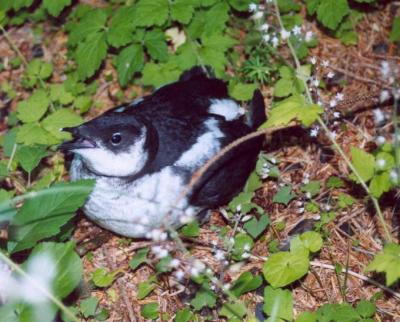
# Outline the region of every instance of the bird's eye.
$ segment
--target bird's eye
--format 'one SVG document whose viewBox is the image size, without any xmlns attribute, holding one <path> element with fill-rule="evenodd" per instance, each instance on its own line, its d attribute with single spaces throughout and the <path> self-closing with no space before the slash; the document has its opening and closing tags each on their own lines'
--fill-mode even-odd
<svg viewBox="0 0 400 322">
<path fill-rule="evenodd" d="M 121 134 L 119 133 L 114 133 L 111 138 L 111 142 L 113 145 L 117 145 L 121 142 L 122 138 Z"/>
</svg>

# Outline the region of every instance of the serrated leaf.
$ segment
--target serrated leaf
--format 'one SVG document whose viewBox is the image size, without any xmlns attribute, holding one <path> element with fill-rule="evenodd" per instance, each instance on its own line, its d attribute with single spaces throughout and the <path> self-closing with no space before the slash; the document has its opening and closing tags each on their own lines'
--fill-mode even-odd
<svg viewBox="0 0 400 322">
<path fill-rule="evenodd" d="M 27 100 L 20 102 L 17 106 L 17 116 L 22 122 L 27 123 L 31 123 L 40 120 L 47 110 L 49 105 L 49 99 L 46 92 L 43 90 L 36 90 Z"/>
<path fill-rule="evenodd" d="M 72 103 L 74 99 L 74 96 L 66 90 L 65 86 L 62 84 L 52 84 L 50 88 L 50 99 L 54 102 L 58 102 L 62 104 L 62 105 L 66 105 Z"/>
<path fill-rule="evenodd" d="M 365 300 L 361 300 L 357 305 L 356 310 L 360 316 L 364 318 L 373 317 L 376 311 L 376 305 L 373 303 L 369 301 Z"/>
<path fill-rule="evenodd" d="M 117 48 L 125 45 L 131 42 L 133 37 L 133 33 L 135 29 L 135 18 L 136 20 L 135 12 L 135 8 L 132 6 L 123 6 L 118 9 L 112 17 L 107 33 L 107 39 L 108 43 Z"/>
<path fill-rule="evenodd" d="M 374 175 L 369 185 L 369 189 L 371 193 L 374 197 L 378 198 L 384 193 L 389 191 L 392 187 L 392 183 L 390 179 L 390 175 L 387 171 L 383 173 Z"/>
<path fill-rule="evenodd" d="M 137 296 L 138 300 L 142 300 L 143 299 L 148 295 L 155 289 L 156 285 L 155 283 L 156 279 L 153 275 L 152 277 L 151 277 L 147 280 L 138 284 L 138 289 Z"/>
<path fill-rule="evenodd" d="M 27 145 L 32 145 L 37 144 L 42 145 L 46 145 L 46 146 L 59 143 L 59 140 L 55 138 L 48 132 L 42 128 L 39 124 L 35 123 L 29 123 L 25 124 L 18 128 L 17 136 L 16 137 L 17 143 L 21 143 Z"/>
<path fill-rule="evenodd" d="M 78 285 L 82 277 L 83 269 L 82 263 L 78 255 L 74 250 L 75 246 L 74 242 L 61 243 L 45 242 L 36 246 L 32 251 L 28 259 L 24 264 L 24 266 L 28 266 L 30 261 L 34 259 L 35 257 L 40 255 L 49 256 L 54 261 L 54 265 L 56 269 L 54 273 L 54 278 L 51 285 L 52 294 L 60 298 L 64 298 L 72 292 Z"/>
<path fill-rule="evenodd" d="M 288 321 L 291 321 L 293 317 L 293 298 L 292 293 L 288 290 L 279 289 L 275 289 L 269 286 L 264 289 L 264 303 L 263 310 L 266 314 L 270 316 L 273 321 L 276 321 L 277 318 L 281 318 Z"/>
<path fill-rule="evenodd" d="M 261 286 L 262 282 L 262 280 L 261 276 L 255 276 L 251 273 L 249 272 L 245 272 L 240 275 L 240 276 L 233 284 L 230 290 L 236 297 L 239 297 L 245 293 L 252 291 L 256 289 Z"/>
<path fill-rule="evenodd" d="M 79 305 L 80 309 L 80 310 L 85 318 L 89 318 L 90 316 L 94 316 L 96 312 L 99 302 L 99 300 L 95 297 L 90 297 L 81 301 Z"/>
<path fill-rule="evenodd" d="M 19 146 L 16 154 L 16 158 L 21 165 L 24 170 L 29 173 L 35 168 L 37 167 L 43 157 L 47 156 L 47 154 L 46 149 L 42 146 Z"/>
<path fill-rule="evenodd" d="M 332 30 L 337 28 L 342 20 L 344 16 L 345 16 L 349 13 L 350 9 L 348 5 L 347 0 L 325 0 L 320 3 L 317 9 L 317 17 L 320 22 L 326 27 Z"/>
<path fill-rule="evenodd" d="M 288 98 L 278 103 L 271 111 L 268 118 L 267 122 L 262 125 L 261 128 L 267 128 L 277 126 L 286 125 L 290 123 L 291 121 L 296 120 L 300 121 L 304 126 L 309 126 L 316 121 L 319 115 L 323 113 L 323 110 L 321 106 L 314 104 L 307 104 L 305 98 L 301 95 L 293 95 Z"/>
<path fill-rule="evenodd" d="M 71 0 L 43 0 L 43 6 L 51 15 L 55 17 L 59 16 L 59 15 L 63 9 L 71 4 Z"/>
<path fill-rule="evenodd" d="M 292 187 L 290 186 L 285 186 L 280 188 L 273 198 L 273 202 L 280 203 L 287 205 L 290 201 L 296 197 L 296 195 L 294 194 L 292 194 Z"/>
<path fill-rule="evenodd" d="M 207 307 L 211 308 L 215 307 L 217 298 L 215 292 L 210 289 L 209 285 L 206 282 L 202 284 L 200 288 L 196 293 L 195 297 L 190 302 L 193 307 L 197 310 L 199 310 L 203 308 L 203 307 Z"/>
<path fill-rule="evenodd" d="M 51 76 L 53 72 L 53 64 L 49 62 L 46 62 L 40 59 L 32 59 L 34 60 L 30 61 L 26 69 L 25 73 L 28 78 L 39 79 L 45 80 Z"/>
<path fill-rule="evenodd" d="M 375 163 L 375 158 L 373 155 L 355 147 L 351 147 L 351 156 L 353 165 L 356 170 L 362 179 L 362 180 L 366 182 L 370 180 L 373 176 L 374 175 Z"/>
<path fill-rule="evenodd" d="M 181 72 L 176 65 L 170 63 L 166 63 L 156 64 L 151 62 L 146 64 L 142 72 L 143 76 L 142 81 L 144 85 L 152 85 L 156 87 L 170 83 L 177 80 L 180 76 Z"/>
<path fill-rule="evenodd" d="M 97 287 L 107 287 L 111 285 L 113 283 L 116 276 L 120 271 L 118 270 L 109 273 L 104 267 L 100 267 L 102 268 L 97 268 L 92 274 L 92 280 Z"/>
<path fill-rule="evenodd" d="M 190 1 L 184 0 L 177 0 L 173 2 L 172 2 L 170 7 L 171 13 L 171 17 L 175 20 L 183 24 L 185 24 L 189 23 L 193 15 L 194 11 L 194 7 Z"/>
<path fill-rule="evenodd" d="M 200 231 L 200 229 L 199 224 L 197 220 L 193 220 L 193 221 L 187 224 L 180 229 L 180 232 L 186 237 L 196 237 L 199 235 Z"/>
<path fill-rule="evenodd" d="M 396 282 L 400 277 L 400 269 L 399 271 L 400 263 L 400 245 L 392 243 L 384 245 L 383 251 L 376 255 L 372 262 L 367 266 L 366 271 L 368 272 L 372 271 L 383 272 L 386 274 L 386 285 L 390 285 Z"/>
<path fill-rule="evenodd" d="M 249 254 L 254 244 L 254 243 L 251 237 L 245 233 L 238 233 L 234 238 L 234 242 L 232 254 L 232 258 L 237 261 L 239 261 L 248 258 L 248 256 L 244 256 L 244 254 Z"/>
<path fill-rule="evenodd" d="M 321 186 L 319 181 L 313 180 L 306 184 L 301 187 L 301 191 L 304 192 L 309 193 L 311 197 L 312 197 L 316 196 L 319 192 L 320 190 L 320 186 Z"/>
<path fill-rule="evenodd" d="M 258 238 L 261 234 L 266 229 L 270 222 L 269 218 L 266 214 L 262 214 L 259 220 L 255 217 L 248 221 L 244 224 L 244 228 L 254 239 Z"/>
<path fill-rule="evenodd" d="M 305 249 L 309 251 L 314 253 L 320 250 L 322 246 L 323 242 L 321 235 L 318 233 L 313 231 L 309 231 L 304 233 L 293 238 L 290 243 L 290 251 L 295 252 L 299 249 Z"/>
<path fill-rule="evenodd" d="M 318 7 L 319 3 L 320 5 L 321 0 L 308 0 L 304 1 L 306 2 L 307 11 L 309 15 L 313 15 L 316 11 Z"/>
<path fill-rule="evenodd" d="M 307 273 L 309 266 L 308 251 L 299 250 L 295 252 L 280 252 L 273 254 L 268 258 L 263 267 L 263 273 L 265 278 L 274 288 L 281 287 L 285 286 L 299 279 Z"/>
<path fill-rule="evenodd" d="M 144 318 L 153 320 L 158 318 L 159 312 L 159 308 L 158 303 L 146 303 L 148 304 L 144 304 L 141 309 L 141 314 Z"/>
<path fill-rule="evenodd" d="M 144 248 L 139 250 L 138 250 L 132 259 L 130 260 L 129 265 L 132 270 L 134 270 L 142 264 L 146 262 L 147 262 L 147 257 L 149 250 L 149 248 Z"/>
<path fill-rule="evenodd" d="M 140 26 L 154 26 L 152 25 L 160 26 L 164 24 L 168 18 L 169 12 L 168 0 L 141 0 L 136 4 L 137 16 L 137 24 Z"/>
<path fill-rule="evenodd" d="M 65 127 L 71 127 L 79 125 L 83 122 L 82 118 L 71 110 L 64 108 L 56 111 L 48 116 L 42 121 L 42 125 L 44 129 L 51 133 L 55 137 L 61 139 L 69 138 L 68 134 L 64 132 L 61 132 L 61 129 Z"/>
<path fill-rule="evenodd" d="M 193 314 L 189 308 L 185 308 L 178 311 L 177 311 L 174 322 L 189 322 L 193 318 Z"/>
<path fill-rule="evenodd" d="M 203 30 L 206 35 L 210 35 L 214 33 L 222 31 L 225 27 L 226 23 L 229 18 L 229 6 L 227 3 L 220 1 L 222 2 L 218 2 L 210 8 L 205 12 L 205 20 L 207 23 L 203 25 Z"/>
<path fill-rule="evenodd" d="M 9 236 L 8 251 L 15 252 L 30 248 L 38 241 L 55 235 L 59 232 L 61 227 L 74 216 L 74 212 L 84 203 L 93 186 L 94 182 L 90 181 L 80 181 L 68 183 L 60 183 L 48 189 L 37 192 L 35 196 L 25 202 L 11 222 L 9 229 Z"/>
<path fill-rule="evenodd" d="M 144 40 L 144 44 L 147 50 L 150 55 L 154 60 L 158 60 L 162 62 L 165 62 L 168 58 L 168 48 L 166 43 L 166 39 L 164 33 L 159 29 L 155 29 L 151 31 L 150 31 L 145 34 Z"/>
<path fill-rule="evenodd" d="M 251 99 L 254 91 L 258 86 L 257 84 L 248 84 L 238 83 L 233 86 L 230 86 L 229 89 L 230 96 L 237 100 L 246 101 Z"/>
<path fill-rule="evenodd" d="M 98 70 L 100 66 L 107 54 L 107 48 L 106 37 L 104 32 L 101 32 L 89 35 L 85 41 L 80 43 L 79 44 L 75 53 L 75 57 L 78 65 L 78 69 L 77 69 L 80 79 L 86 79 L 90 77 Z"/>
<path fill-rule="evenodd" d="M 92 9 L 86 13 L 78 24 L 74 25 L 70 33 L 69 32 L 68 43 L 74 46 L 79 44 L 85 39 L 94 35 L 104 29 L 107 20 L 107 16 L 106 12 L 102 9 L 98 8 Z"/>
</svg>

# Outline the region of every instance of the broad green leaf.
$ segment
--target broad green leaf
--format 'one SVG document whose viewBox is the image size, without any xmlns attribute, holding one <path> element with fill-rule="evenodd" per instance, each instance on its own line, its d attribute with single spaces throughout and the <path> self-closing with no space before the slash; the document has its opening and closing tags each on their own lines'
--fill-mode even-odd
<svg viewBox="0 0 400 322">
<path fill-rule="evenodd" d="M 43 157 L 47 156 L 47 154 L 46 149 L 42 146 L 19 146 L 16 154 L 16 158 L 21 165 L 24 170 L 29 173 L 30 172 L 35 168 L 37 167 Z"/>
<path fill-rule="evenodd" d="M 217 296 L 214 291 L 211 290 L 207 282 L 206 282 L 202 284 L 200 288 L 196 293 L 195 297 L 190 302 L 193 307 L 197 310 L 199 310 L 205 307 L 213 308 L 216 304 Z"/>
<path fill-rule="evenodd" d="M 43 0 L 43 6 L 51 15 L 55 17 L 59 16 L 61 12 L 63 9 L 71 4 L 71 0 Z"/>
<path fill-rule="evenodd" d="M 192 320 L 193 316 L 193 315 L 192 311 L 188 308 L 185 308 L 178 311 L 177 311 L 174 322 L 188 322 Z"/>
<path fill-rule="evenodd" d="M 357 312 L 347 303 L 343 303 L 341 304 L 326 304 L 319 308 L 317 312 L 317 321 L 326 322 L 357 322 L 361 320 L 361 318 Z"/>
<path fill-rule="evenodd" d="M 299 249 L 304 248 L 311 252 L 315 253 L 321 249 L 323 242 L 321 235 L 318 233 L 313 231 L 309 231 L 304 233 L 293 238 L 290 243 L 290 251 L 295 252 Z"/>
<path fill-rule="evenodd" d="M 111 285 L 114 281 L 115 278 L 118 273 L 120 273 L 120 270 L 116 270 L 110 273 L 103 267 L 99 268 L 97 268 L 92 274 L 92 280 L 97 287 L 107 287 Z"/>
<path fill-rule="evenodd" d="M 52 84 L 50 88 L 50 97 L 51 101 L 61 103 L 62 105 L 66 105 L 72 103 L 74 99 L 74 96 L 66 90 L 64 84 Z"/>
<path fill-rule="evenodd" d="M 227 35 L 217 34 L 219 33 L 214 33 L 209 35 L 205 34 L 202 35 L 201 40 L 203 46 L 209 48 L 222 52 L 226 52 L 228 49 L 232 48 L 233 45 L 237 44 L 237 40 L 234 39 Z"/>
<path fill-rule="evenodd" d="M 292 293 L 288 290 L 279 289 L 275 289 L 268 285 L 264 290 L 264 304 L 263 308 L 264 312 L 270 317 L 271 321 L 276 321 L 277 318 L 281 318 L 288 321 L 292 320 L 293 316 L 293 298 Z"/>
<path fill-rule="evenodd" d="M 59 140 L 54 137 L 48 132 L 42 128 L 39 124 L 35 123 L 29 123 L 25 124 L 18 128 L 17 137 L 16 136 L 17 143 L 21 143 L 27 145 L 36 145 L 34 144 L 43 145 L 51 145 L 59 143 Z"/>
<path fill-rule="evenodd" d="M 159 308 L 158 303 L 152 302 L 154 303 L 148 303 L 143 305 L 141 309 L 141 314 L 144 318 L 153 320 L 158 318 L 159 314 Z"/>
<path fill-rule="evenodd" d="M 68 43 L 75 46 L 79 44 L 88 37 L 91 37 L 102 30 L 105 29 L 105 25 L 107 20 L 107 14 L 103 9 L 98 8 L 92 9 L 86 13 L 78 24 L 74 25 L 70 33 L 69 32 Z"/>
<path fill-rule="evenodd" d="M 199 224 L 197 220 L 193 220 L 193 221 L 187 224 L 180 229 L 180 232 L 186 237 L 196 237 L 199 235 L 200 229 Z"/>
<path fill-rule="evenodd" d="M 254 290 L 261 286 L 262 282 L 262 280 L 261 276 L 255 276 L 251 273 L 249 272 L 245 272 L 240 275 L 240 276 L 233 284 L 230 290 L 236 297 L 240 297 L 243 294 Z"/>
<path fill-rule="evenodd" d="M 256 88 L 258 87 L 257 84 L 248 84 L 238 83 L 233 86 L 229 88 L 230 95 L 235 99 L 238 100 L 245 101 L 249 100 L 253 97 L 253 93 Z"/>
<path fill-rule="evenodd" d="M 371 180 L 369 185 L 369 189 L 373 196 L 377 198 L 378 198 L 384 193 L 389 191 L 392 187 L 392 183 L 390 179 L 390 175 L 387 171 L 383 173 L 374 175 L 374 176 Z"/>
<path fill-rule="evenodd" d="M 248 11 L 249 5 L 249 4 L 253 2 L 253 0 L 228 0 L 228 2 L 235 10 L 242 11 Z"/>
<path fill-rule="evenodd" d="M 137 296 L 138 300 L 142 300 L 154 290 L 156 286 L 155 281 L 156 283 L 156 279 L 153 275 L 152 277 L 145 281 L 138 284 L 138 289 Z"/>
<path fill-rule="evenodd" d="M 287 205 L 290 201 L 296 197 L 296 195 L 292 193 L 292 187 L 290 186 L 283 186 L 285 187 L 281 187 L 280 189 L 275 195 L 273 199 L 273 202 L 280 203 Z"/>
<path fill-rule="evenodd" d="M 355 147 L 351 147 L 351 153 L 352 161 L 353 165 L 363 181 L 367 182 L 368 181 L 372 178 L 374 174 L 375 164 L 375 159 L 373 155 L 366 152 L 361 149 Z"/>
<path fill-rule="evenodd" d="M 230 321 L 243 321 L 242 317 L 243 318 L 247 314 L 247 310 L 246 306 L 242 303 L 238 301 L 234 302 L 225 302 L 219 312 L 219 315 L 225 317 Z"/>
<path fill-rule="evenodd" d="M 254 244 L 252 238 L 248 235 L 244 233 L 238 233 L 234 238 L 234 242 L 232 254 L 232 258 L 235 260 L 239 261 L 248 258 L 247 254 L 250 254 L 252 248 Z"/>
<path fill-rule="evenodd" d="M 385 152 L 381 152 L 376 155 L 375 160 L 376 160 L 375 169 L 378 172 L 387 170 L 391 170 L 394 168 L 395 164 L 395 160 L 393 155 L 389 153 Z"/>
<path fill-rule="evenodd" d="M 393 21 L 393 23 L 389 38 L 391 42 L 396 42 L 400 41 L 400 17 L 396 17 Z"/>
<path fill-rule="evenodd" d="M 37 256 L 41 255 L 48 256 L 53 262 L 56 269 L 54 273 L 54 279 L 52 283 L 52 290 L 53 294 L 60 298 L 63 298 L 70 294 L 78 285 L 82 277 L 83 269 L 81 260 L 76 252 L 74 251 L 75 243 L 71 242 L 64 243 L 44 242 L 37 245 L 33 250 L 28 259 L 24 264 L 25 267 Z"/>
<path fill-rule="evenodd" d="M 94 181 L 77 181 L 69 183 L 60 183 L 49 188 L 35 193 L 30 199 L 27 199 L 11 222 L 9 229 L 9 239 L 8 250 L 11 252 L 17 252 L 34 246 L 37 241 L 56 235 L 64 224 L 74 216 L 74 212 L 84 203 L 93 186 Z"/>
<path fill-rule="evenodd" d="M 26 100 L 18 103 L 17 108 L 17 115 L 18 119 L 25 123 L 31 123 L 40 120 L 46 112 L 48 108 L 49 104 L 49 98 L 44 90 L 37 90 Z"/>
<path fill-rule="evenodd" d="M 348 14 L 350 10 L 347 0 L 323 0 L 317 9 L 317 16 L 319 21 L 326 27 L 332 30 L 337 28 L 339 24 L 342 20 L 344 16 Z"/>
<path fill-rule="evenodd" d="M 138 250 L 131 260 L 130 259 L 129 265 L 132 270 L 134 270 L 140 266 L 143 263 L 147 262 L 147 257 L 149 250 L 149 248 L 143 248 L 139 250 Z"/>
<path fill-rule="evenodd" d="M 122 86 L 126 86 L 128 82 L 132 79 L 134 73 L 139 71 L 143 68 L 144 62 L 144 55 L 142 46 L 137 44 L 133 44 L 123 49 L 119 54 L 116 59 L 116 64 L 118 75 L 119 81 Z"/>
<path fill-rule="evenodd" d="M 270 222 L 268 215 L 264 214 L 263 213 L 258 220 L 255 216 L 244 224 L 244 229 L 255 239 L 259 237 L 265 230 L 269 224 Z"/>
<path fill-rule="evenodd" d="M 221 32 L 225 27 L 226 23 L 229 18 L 229 5 L 223 1 L 219 1 L 205 12 L 205 19 L 206 23 L 203 26 L 203 31 L 207 36 L 212 34 Z"/>
<path fill-rule="evenodd" d="M 383 272 L 386 274 L 386 284 L 390 285 L 394 283 L 400 279 L 400 269 L 399 271 L 400 263 L 400 245 L 391 243 L 385 245 L 383 251 L 376 255 L 372 262 L 367 266 L 366 271 L 368 272 L 372 271 Z"/>
<path fill-rule="evenodd" d="M 301 187 L 301 191 L 304 192 L 309 193 L 311 197 L 313 197 L 315 196 L 319 193 L 320 189 L 320 183 L 319 181 L 313 180 L 306 184 Z"/>
<path fill-rule="evenodd" d="M 287 285 L 299 279 L 307 273 L 309 265 L 308 251 L 302 251 L 300 250 L 295 252 L 279 252 L 271 255 L 267 260 L 263 267 L 263 273 L 266 280 L 274 287 L 282 287 Z"/>
<path fill-rule="evenodd" d="M 81 301 L 79 305 L 80 309 L 80 310 L 85 318 L 88 318 L 95 315 L 99 302 L 98 298 L 92 296 Z"/>
<path fill-rule="evenodd" d="M 194 11 L 194 7 L 191 2 L 192 1 L 182 0 L 175 0 L 175 1 L 171 3 L 171 8 L 170 6 L 172 20 L 173 19 L 183 24 L 185 24 L 189 23 L 193 15 Z"/>
<path fill-rule="evenodd" d="M 289 78 L 281 78 L 276 82 L 274 87 L 274 91 L 273 95 L 276 97 L 281 98 L 289 96 L 291 93 L 292 95 L 293 90 L 292 85 L 293 87 L 293 80 Z"/>
<path fill-rule="evenodd" d="M 49 132 L 55 137 L 60 139 L 64 139 L 69 138 L 69 134 L 61 131 L 62 128 L 67 127 L 77 126 L 83 122 L 82 118 L 71 110 L 66 108 L 58 110 L 45 118 L 42 122 L 43 128 Z"/>
<path fill-rule="evenodd" d="M 318 322 L 317 319 L 316 313 L 314 312 L 303 312 L 297 317 L 296 322 Z"/>
<path fill-rule="evenodd" d="M 77 49 L 75 53 L 75 57 L 77 62 L 78 68 L 78 72 L 80 79 L 84 80 L 92 76 L 98 70 L 100 66 L 107 54 L 107 48 L 106 37 L 104 32 L 100 32 L 91 35 L 87 37 L 85 41 L 79 43 Z"/>
<path fill-rule="evenodd" d="M 136 4 L 137 16 L 137 22 L 136 22 L 139 26 L 143 26 L 147 27 L 155 25 L 159 26 L 163 25 L 166 21 L 168 17 L 169 13 L 169 6 L 168 0 L 141 0 Z"/>
<path fill-rule="evenodd" d="M 327 187 L 330 188 L 341 188 L 345 187 L 345 184 L 343 180 L 338 177 L 334 176 L 332 176 L 328 179 L 327 183 Z"/>
<path fill-rule="evenodd" d="M 152 29 L 154 30 L 148 32 L 145 34 L 144 43 L 145 46 L 152 59 L 164 62 L 168 59 L 168 48 L 166 43 L 166 39 L 164 33 L 159 29 Z"/>
<path fill-rule="evenodd" d="M 356 310 L 360 316 L 364 318 L 373 317 L 376 311 L 376 305 L 373 303 L 369 301 L 365 300 L 361 300 L 357 305 L 356 308 Z"/>
<path fill-rule="evenodd" d="M 36 82 L 38 78 L 39 79 L 45 80 L 51 76 L 53 72 L 53 67 L 52 63 L 48 62 L 45 62 L 40 59 L 32 59 L 34 60 L 30 61 L 26 69 L 25 74 L 27 78 L 32 80 L 32 81 L 31 85 L 33 86 Z"/>
<path fill-rule="evenodd" d="M 164 63 L 156 64 L 151 62 L 146 64 L 142 72 L 143 76 L 142 81 L 144 85 L 152 85 L 156 87 L 170 83 L 175 81 L 180 77 L 181 72 L 176 65 L 169 63 Z"/>
<path fill-rule="evenodd" d="M 33 1 L 34 0 L 15 0 L 13 1 L 12 2 L 13 6 L 12 6 L 15 10 L 16 11 L 24 7 L 30 7 L 32 5 Z"/>
<path fill-rule="evenodd" d="M 120 6 L 112 17 L 107 33 L 107 40 L 109 44 L 117 48 L 128 44 L 132 41 L 133 33 L 135 29 L 135 19 L 136 19 L 134 6 Z"/>
<path fill-rule="evenodd" d="M 278 103 L 271 111 L 267 122 L 262 125 L 261 128 L 265 128 L 289 124 L 291 121 L 296 120 L 300 121 L 304 126 L 309 126 L 316 121 L 319 115 L 323 113 L 323 110 L 321 106 L 314 104 L 307 104 L 305 98 L 301 95 L 294 95 Z"/>
</svg>

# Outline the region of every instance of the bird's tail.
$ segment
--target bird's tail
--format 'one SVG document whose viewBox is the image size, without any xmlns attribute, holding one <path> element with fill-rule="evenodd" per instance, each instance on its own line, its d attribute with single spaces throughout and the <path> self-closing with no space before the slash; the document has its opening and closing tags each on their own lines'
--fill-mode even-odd
<svg viewBox="0 0 400 322">
<path fill-rule="evenodd" d="M 252 100 L 250 106 L 249 112 L 247 118 L 247 122 L 250 127 L 254 130 L 255 130 L 262 124 L 266 121 L 266 117 L 264 100 L 263 96 L 260 91 L 258 89 L 254 91 Z"/>
</svg>

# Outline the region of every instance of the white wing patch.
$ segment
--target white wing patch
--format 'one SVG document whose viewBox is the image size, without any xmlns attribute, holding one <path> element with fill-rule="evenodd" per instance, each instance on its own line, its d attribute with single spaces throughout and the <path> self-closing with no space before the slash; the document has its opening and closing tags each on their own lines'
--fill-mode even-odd
<svg viewBox="0 0 400 322">
<path fill-rule="evenodd" d="M 244 109 L 231 99 L 211 99 L 211 104 L 209 108 L 209 113 L 220 115 L 224 117 L 227 121 L 231 121 L 237 119 L 244 114 Z"/>
<path fill-rule="evenodd" d="M 122 112 L 126 111 L 127 108 L 133 107 L 144 100 L 144 98 L 142 97 L 140 97 L 136 99 L 132 101 L 132 102 L 127 105 L 121 107 L 114 110 L 114 112 L 118 113 L 122 113 Z"/>
<path fill-rule="evenodd" d="M 224 135 L 221 131 L 218 126 L 218 121 L 213 118 L 206 121 L 205 125 L 208 130 L 203 135 L 199 136 L 195 144 L 188 150 L 184 152 L 180 158 L 176 161 L 175 165 L 185 167 L 201 166 L 203 164 L 215 155 L 219 151 L 220 147 L 220 139 L 224 137 Z"/>
</svg>

